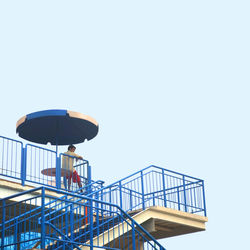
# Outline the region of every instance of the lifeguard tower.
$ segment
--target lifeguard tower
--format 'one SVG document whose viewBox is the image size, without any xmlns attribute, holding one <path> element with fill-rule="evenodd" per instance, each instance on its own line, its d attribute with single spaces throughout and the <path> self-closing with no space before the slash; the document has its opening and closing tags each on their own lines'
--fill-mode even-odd
<svg viewBox="0 0 250 250">
<path fill-rule="evenodd" d="M 84 159 L 76 161 L 74 166 L 84 186 L 80 187 L 73 181 L 70 189 L 64 185 L 65 172 L 61 167 L 63 157 L 71 157 L 73 162 L 74 157 L 62 153 L 58 154 L 58 146 L 81 143 L 94 138 L 98 132 L 98 123 L 92 118 L 83 114 L 66 110 L 46 110 L 25 115 L 17 123 L 17 131 L 19 136 L 31 142 L 26 144 L 18 140 L 0 136 L 0 249 L 122 249 L 126 250 L 159 249 L 167 249 L 159 243 L 158 239 L 166 238 L 205 230 L 205 224 L 207 220 L 204 184 L 203 180 L 152 165 L 147 167 L 111 184 L 105 185 L 103 180 L 93 180 L 90 163 Z M 33 143 L 48 144 L 55 145 L 55 151 Z"/>
</svg>

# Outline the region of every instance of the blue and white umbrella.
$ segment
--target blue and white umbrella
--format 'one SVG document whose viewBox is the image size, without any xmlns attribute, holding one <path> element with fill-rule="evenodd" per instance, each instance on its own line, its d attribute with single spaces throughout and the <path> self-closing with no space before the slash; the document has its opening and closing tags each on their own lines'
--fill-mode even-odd
<svg viewBox="0 0 250 250">
<path fill-rule="evenodd" d="M 41 144 L 51 143 L 51 145 L 64 145 L 83 143 L 86 139 L 89 140 L 93 139 L 98 133 L 99 127 L 98 123 L 92 117 L 80 113 L 67 110 L 46 110 L 42 111 L 31 113 L 19 119 L 16 125 L 16 131 L 20 137 L 29 141 Z M 57 152 L 57 146 L 56 149 Z"/>
</svg>

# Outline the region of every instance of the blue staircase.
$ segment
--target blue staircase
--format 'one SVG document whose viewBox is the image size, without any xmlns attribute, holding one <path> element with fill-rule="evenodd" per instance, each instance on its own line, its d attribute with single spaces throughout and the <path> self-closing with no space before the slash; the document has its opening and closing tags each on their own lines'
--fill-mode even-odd
<svg viewBox="0 0 250 250">
<path fill-rule="evenodd" d="M 106 249 L 143 249 L 144 246 L 147 249 L 165 249 L 141 226 L 133 220 L 134 219 L 118 206 L 110 203 L 107 203 L 84 196 L 57 190 L 61 197 L 57 198 L 51 195 L 56 190 L 46 187 L 40 187 L 31 190 L 13 195 L 0 200 L 1 224 L 0 223 L 1 233 L 1 249 L 26 249 L 27 243 L 32 242 L 37 248 L 46 249 L 85 249 L 91 249 L 95 248 Z M 25 233 L 26 237 L 21 238 L 20 235 Z"/>
</svg>

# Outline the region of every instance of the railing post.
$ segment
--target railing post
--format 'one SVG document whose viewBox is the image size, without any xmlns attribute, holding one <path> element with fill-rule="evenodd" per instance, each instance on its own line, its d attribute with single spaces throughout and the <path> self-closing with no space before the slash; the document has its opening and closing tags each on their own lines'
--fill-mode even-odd
<svg viewBox="0 0 250 250">
<path fill-rule="evenodd" d="M 185 177 L 183 174 L 183 187 L 184 201 L 185 212 L 187 212 L 187 206 L 186 193 L 185 181 Z"/>
<path fill-rule="evenodd" d="M 135 235 L 135 225 L 133 220 L 132 223 L 132 249 L 135 250 L 136 250 Z"/>
<path fill-rule="evenodd" d="M 59 157 L 56 155 L 56 185 L 57 189 L 61 189 L 61 153 Z"/>
<path fill-rule="evenodd" d="M 162 169 L 162 177 L 163 189 L 164 207 L 167 207 L 166 193 L 165 188 L 166 190 L 165 184 L 164 169 Z"/>
<path fill-rule="evenodd" d="M 89 201 L 90 205 L 90 209 L 89 207 L 90 212 L 89 214 L 90 216 L 89 220 L 90 218 L 90 250 L 93 250 L 93 201 L 91 198 Z"/>
<path fill-rule="evenodd" d="M 5 231 L 5 217 L 6 213 L 5 200 L 3 200 L 2 203 L 3 210 L 2 211 L 2 228 L 1 243 L 1 249 L 4 249 L 4 245 Z"/>
<path fill-rule="evenodd" d="M 70 207 L 70 231 L 71 237 L 70 237 L 73 242 L 74 238 L 74 217 L 73 204 L 71 204 Z"/>
<path fill-rule="evenodd" d="M 141 183 L 142 197 L 142 207 L 144 211 L 145 209 L 145 199 L 144 188 L 143 173 L 141 170 Z"/>
<path fill-rule="evenodd" d="M 26 170 L 27 166 L 26 161 L 27 155 L 27 151 L 26 147 L 22 147 L 21 156 L 21 182 L 23 187 L 25 185 L 26 177 Z"/>
<path fill-rule="evenodd" d="M 101 203 L 101 215 L 103 218 L 104 214 L 104 205 L 105 204 Z M 105 200 L 104 199 L 103 194 L 103 190 L 101 190 L 101 201 Z"/>
<path fill-rule="evenodd" d="M 203 199 L 204 215 L 205 216 L 207 216 L 206 207 L 205 195 L 205 191 L 204 182 L 202 179 L 202 185 Z"/>
<path fill-rule="evenodd" d="M 95 211 L 96 217 L 96 223 L 95 221 L 97 230 L 97 235 L 99 235 L 100 228 L 99 227 L 99 220 L 100 222 L 99 215 L 99 202 L 94 203 L 97 205 L 95 205 L 96 213 Z M 98 200 L 99 200 L 99 196 L 97 192 L 95 195 L 95 199 Z M 98 237 L 98 241 L 99 243 L 99 239 Z"/>
<path fill-rule="evenodd" d="M 179 192 L 179 187 L 177 187 L 177 196 L 178 208 L 179 212 L 180 210 L 180 193 L 179 195 L 180 190 Z"/>
<path fill-rule="evenodd" d="M 119 181 L 119 190 L 120 196 L 119 194 L 120 198 L 120 206 L 123 210 L 122 205 L 122 188 L 121 181 Z"/>
<path fill-rule="evenodd" d="M 133 205 L 133 201 L 132 198 L 133 200 L 132 194 L 132 190 L 130 190 L 130 209 L 132 212 Z"/>
<path fill-rule="evenodd" d="M 91 167 L 88 163 L 87 166 L 87 172 L 88 186 L 87 194 L 90 194 L 92 192 L 91 181 L 92 176 L 91 175 Z"/>
<path fill-rule="evenodd" d="M 46 188 L 42 187 L 41 208 L 41 248 L 44 249 L 45 249 L 45 212 L 44 214 L 45 206 L 45 189 Z"/>
<path fill-rule="evenodd" d="M 18 219 L 15 219 L 14 222 L 14 249 L 16 250 L 18 246 Z"/>
<path fill-rule="evenodd" d="M 88 215 L 88 220 L 90 224 L 90 250 L 93 250 L 93 201 L 92 199 L 93 195 L 91 195 L 90 198 L 91 198 L 87 203 L 89 204 Z M 91 178 L 92 180 L 91 171 L 91 167 L 88 163 L 87 165 L 87 174 L 88 184 L 88 188 L 87 192 L 88 194 L 92 193 Z"/>
<path fill-rule="evenodd" d="M 153 193 L 153 206 L 155 206 L 155 193 Z"/>
</svg>

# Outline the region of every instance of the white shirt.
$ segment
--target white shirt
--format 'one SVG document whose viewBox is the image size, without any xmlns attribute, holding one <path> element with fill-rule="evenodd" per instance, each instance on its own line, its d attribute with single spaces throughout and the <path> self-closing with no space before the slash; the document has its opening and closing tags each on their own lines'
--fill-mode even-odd
<svg viewBox="0 0 250 250">
<path fill-rule="evenodd" d="M 81 157 L 73 152 L 69 151 L 68 151 L 63 154 L 66 154 L 62 156 L 62 169 L 63 169 L 73 172 L 73 167 L 74 159 L 75 159 L 74 157 L 78 158 Z M 66 155 L 73 156 L 71 157 L 67 157 Z"/>
</svg>

